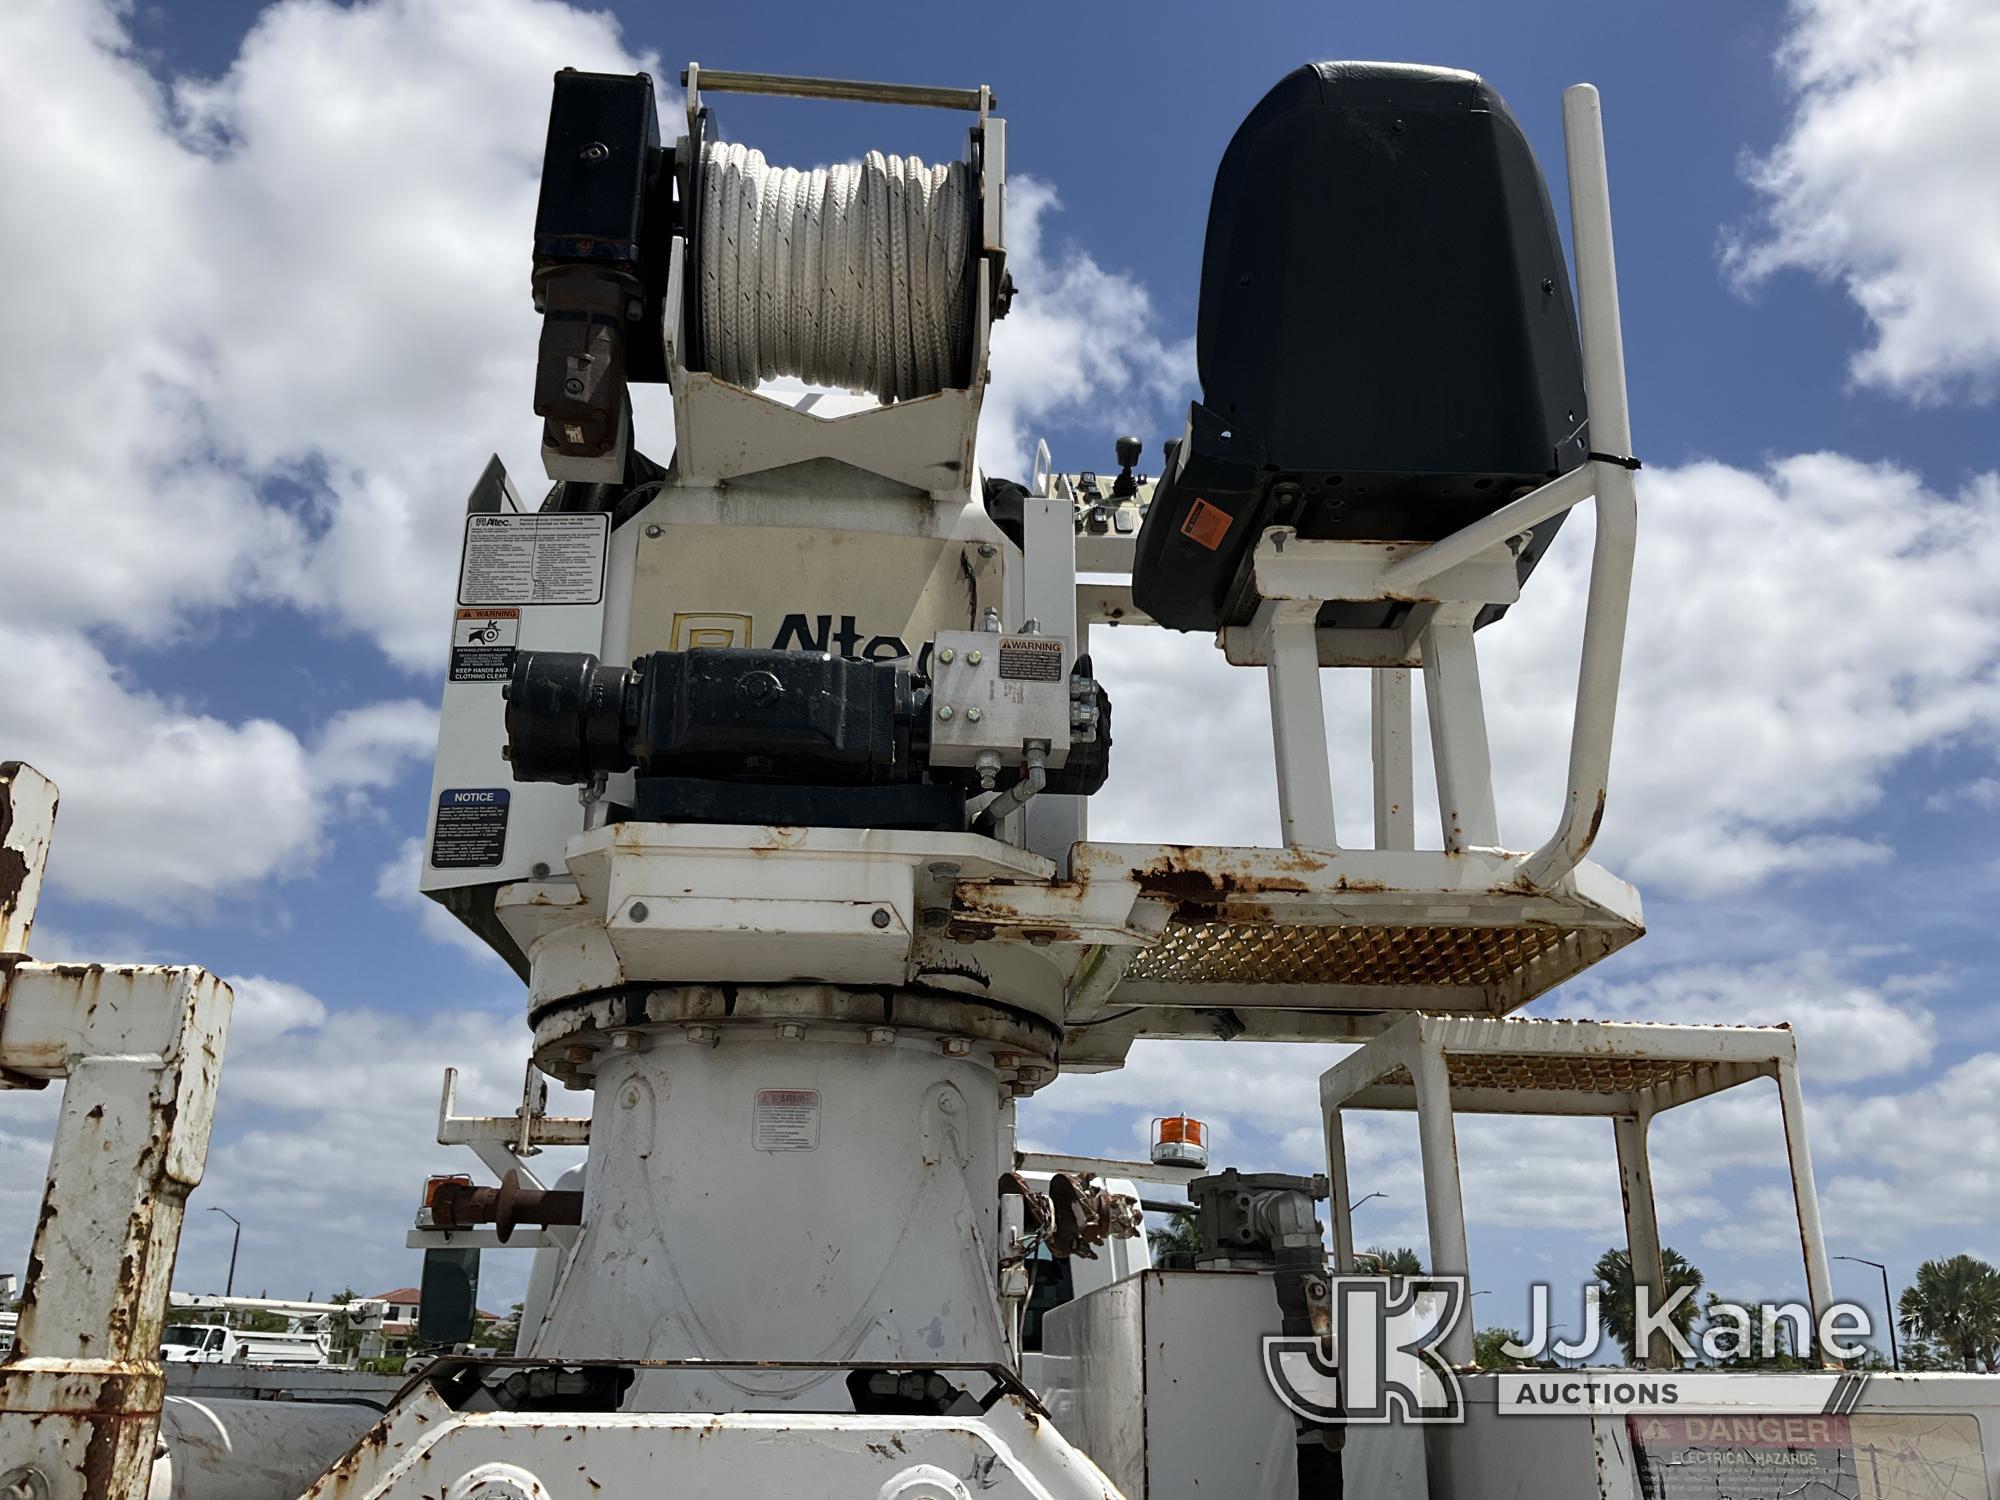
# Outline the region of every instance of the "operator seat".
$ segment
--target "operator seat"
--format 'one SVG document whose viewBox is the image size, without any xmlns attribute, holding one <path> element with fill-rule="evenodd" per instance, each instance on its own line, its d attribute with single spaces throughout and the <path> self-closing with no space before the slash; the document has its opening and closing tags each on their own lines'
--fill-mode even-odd
<svg viewBox="0 0 2000 1500">
<path fill-rule="evenodd" d="M 1297 68 L 1267 94 L 1235 133 L 1217 172 L 1207 229 L 1196 331 L 1201 397 L 1169 458 L 1137 540 L 1133 602 L 1163 626 L 1194 631 L 1247 622 L 1254 607 L 1249 566 L 1257 537 L 1269 526 L 1293 526 L 1301 537 L 1424 541 L 1439 538 L 1582 462 L 1589 448 L 1579 345 L 1570 283 L 1546 188 L 1525 136 L 1498 94 L 1475 73 L 1411 64 L 1324 62 Z M 1407 605 L 1327 605 L 1322 625 L 1382 626 Z M 1556 528 L 1548 522 L 1519 556 L 1524 579 Z"/>
</svg>

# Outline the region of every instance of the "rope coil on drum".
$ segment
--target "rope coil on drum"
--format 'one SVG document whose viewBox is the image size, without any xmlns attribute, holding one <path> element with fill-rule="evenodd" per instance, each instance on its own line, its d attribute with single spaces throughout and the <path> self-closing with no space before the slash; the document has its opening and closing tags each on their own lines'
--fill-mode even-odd
<svg viewBox="0 0 2000 1500">
<path fill-rule="evenodd" d="M 884 399 L 909 400 L 963 383 L 972 322 L 969 170 L 963 161 L 929 167 L 919 160 L 870 152 L 862 162 L 805 172 L 769 166 L 759 150 L 711 141 L 702 148 L 701 226 L 697 251 L 704 346 L 710 372 L 745 388 L 781 376 L 815 385 L 870 392 Z"/>
</svg>

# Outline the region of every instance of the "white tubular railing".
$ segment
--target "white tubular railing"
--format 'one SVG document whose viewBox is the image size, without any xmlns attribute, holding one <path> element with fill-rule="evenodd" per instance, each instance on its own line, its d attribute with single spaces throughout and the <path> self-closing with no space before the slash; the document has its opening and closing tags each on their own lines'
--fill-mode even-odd
<svg viewBox="0 0 2000 1500">
<path fill-rule="evenodd" d="M 1563 103 L 1568 178 L 1590 436 L 1595 457 L 1589 463 L 1595 495 L 1596 532 L 1585 618 L 1565 803 L 1554 835 L 1524 863 L 1523 874 L 1531 885 L 1544 889 L 1565 877 L 1583 858 L 1596 837 L 1604 809 L 1636 544 L 1637 504 L 1633 471 L 1627 464 L 1632 451 L 1601 106 L 1596 87 L 1578 83 L 1565 91 Z"/>
</svg>

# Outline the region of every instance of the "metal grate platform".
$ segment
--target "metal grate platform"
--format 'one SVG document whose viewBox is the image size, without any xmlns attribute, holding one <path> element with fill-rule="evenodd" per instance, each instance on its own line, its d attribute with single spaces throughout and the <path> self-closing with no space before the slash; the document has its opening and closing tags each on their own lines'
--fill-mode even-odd
<svg viewBox="0 0 2000 1500">
<path fill-rule="evenodd" d="M 1530 962 L 1557 951 L 1578 933 L 1550 927 L 1333 927 L 1280 923 L 1257 925 L 1210 921 L 1170 925 L 1157 945 L 1139 953 L 1126 973 L 1126 983 L 1150 981 L 1173 984 L 1276 984 L 1479 987 L 1503 984 Z"/>
</svg>

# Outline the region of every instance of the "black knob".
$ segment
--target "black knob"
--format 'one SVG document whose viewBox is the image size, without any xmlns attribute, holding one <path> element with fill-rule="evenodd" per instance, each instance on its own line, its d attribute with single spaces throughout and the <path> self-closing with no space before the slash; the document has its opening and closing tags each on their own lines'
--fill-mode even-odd
<svg viewBox="0 0 2000 1500">
<path fill-rule="evenodd" d="M 1137 485 L 1133 470 L 1143 451 L 1143 444 L 1139 438 L 1132 436 L 1122 436 L 1116 439 L 1115 450 L 1121 469 L 1113 486 L 1112 495 L 1114 499 L 1126 499 L 1134 497 L 1137 492 Z"/>
</svg>

